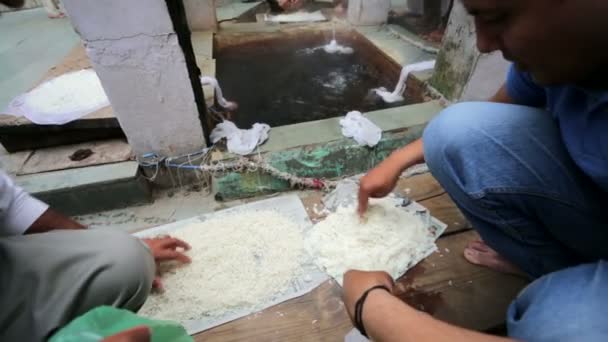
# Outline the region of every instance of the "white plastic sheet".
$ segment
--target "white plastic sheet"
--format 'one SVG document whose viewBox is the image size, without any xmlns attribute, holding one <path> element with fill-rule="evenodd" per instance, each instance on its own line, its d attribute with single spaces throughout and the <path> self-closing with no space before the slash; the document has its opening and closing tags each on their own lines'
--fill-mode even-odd
<svg viewBox="0 0 608 342">
<path fill-rule="evenodd" d="M 216 212 L 207 214 L 139 232 L 135 236 L 142 238 L 170 234 L 174 231 L 208 218 L 219 217 L 245 211 L 265 210 L 269 208 L 274 208 L 282 214 L 298 223 L 306 236 L 312 228 L 312 224 L 302 203 L 297 195 L 287 195 L 250 203 Z M 319 269 L 310 258 L 302 265 L 303 271 L 301 275 L 294 279 L 289 290 L 285 293 L 276 297 L 275 299 L 252 308 L 244 308 L 238 311 L 228 312 L 221 317 L 209 316 L 202 320 L 183 322 L 188 334 L 194 334 L 246 316 L 294 298 L 302 296 L 310 292 L 326 281 L 330 279 L 328 275 Z M 229 286 L 234 284 L 226 284 Z"/>
</svg>

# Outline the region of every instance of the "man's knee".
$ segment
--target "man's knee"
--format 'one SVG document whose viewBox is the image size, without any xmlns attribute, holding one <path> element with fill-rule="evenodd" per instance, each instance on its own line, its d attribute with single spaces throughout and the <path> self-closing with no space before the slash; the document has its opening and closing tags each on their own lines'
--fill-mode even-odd
<svg viewBox="0 0 608 342">
<path fill-rule="evenodd" d="M 484 167 L 497 168 L 497 162 L 506 163 L 505 159 L 511 156 L 509 149 L 511 145 L 518 145 L 523 138 L 522 131 L 529 131 L 533 129 L 544 131 L 551 122 L 551 118 L 541 110 L 523 106 L 486 102 L 464 102 L 448 107 L 429 123 L 423 135 L 425 159 L 431 171 L 441 182 L 450 179 L 465 184 L 478 179 L 477 170 Z"/>
<path fill-rule="evenodd" d="M 473 160 L 462 155 L 478 144 L 481 137 L 473 133 L 480 124 L 479 117 L 484 113 L 488 115 L 487 110 L 482 103 L 460 103 L 451 106 L 445 109 L 427 125 L 423 135 L 424 149 L 425 159 L 430 169 L 435 176 L 439 178 L 445 175 L 447 169 L 453 164 L 473 163 Z M 473 153 L 471 157 L 476 156 Z"/>
<path fill-rule="evenodd" d="M 601 261 L 596 263 L 577 266 L 549 274 L 536 280 L 523 291 L 511 305 L 508 312 L 507 324 L 510 337 L 525 341 L 604 341 L 608 335 L 608 328 L 605 323 L 605 317 L 608 312 L 608 296 L 604 293 L 608 287 L 608 263 Z"/>
<path fill-rule="evenodd" d="M 112 231 L 106 231 L 100 238 L 100 247 L 102 251 L 99 255 L 98 265 L 99 274 L 92 286 L 92 295 L 102 297 L 105 304 L 137 311 L 145 301 L 150 291 L 154 277 L 155 267 L 154 261 L 150 252 L 140 240 L 124 232 Z"/>
</svg>

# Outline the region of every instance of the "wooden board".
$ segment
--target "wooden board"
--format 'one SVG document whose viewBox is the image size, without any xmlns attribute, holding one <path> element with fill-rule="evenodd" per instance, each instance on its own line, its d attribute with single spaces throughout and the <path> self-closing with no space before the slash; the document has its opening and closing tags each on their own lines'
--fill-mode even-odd
<svg viewBox="0 0 608 342">
<path fill-rule="evenodd" d="M 439 239 L 438 246 L 444 253 L 435 253 L 407 273 L 397 284 L 401 292 L 400 297 L 412 306 L 428 313 L 439 319 L 468 328 L 483 331 L 497 327 L 504 322 L 507 306 L 527 282 L 523 279 L 512 276 L 500 274 L 468 263 L 462 256 L 462 251 L 467 242 L 476 238 L 476 233 L 469 231 Z M 352 327 L 341 300 L 341 288 L 334 282 L 326 282 L 314 291 L 302 297 L 289 301 L 255 314 L 196 335 L 194 341 L 343 341 L 345 335 Z M 445 252 L 445 248 L 450 249 L 449 253 Z"/>
<path fill-rule="evenodd" d="M 399 280 L 397 285 L 401 292 L 400 297 L 413 306 L 430 314 L 439 319 L 467 328 L 483 331 L 495 328 L 504 322 L 507 308 L 510 303 L 527 283 L 525 279 L 492 271 L 486 268 L 473 265 L 465 260 L 462 253 L 468 242 L 480 238 L 475 231 L 467 231 L 441 238 L 437 242 L 440 251 L 433 254 L 411 270 Z"/>
<path fill-rule="evenodd" d="M 34 151 L 21 167 L 17 174 L 22 175 L 82 167 L 126 161 L 132 159 L 132 149 L 128 143 L 122 139 L 110 140 L 47 148 Z M 74 152 L 83 149 L 89 149 L 94 153 L 81 161 L 73 161 L 69 158 Z"/>
<path fill-rule="evenodd" d="M 472 227 L 468 221 L 451 199 L 447 193 L 421 201 L 418 202 L 428 209 L 434 217 L 448 225 L 445 234 L 449 234 L 466 230 L 470 230 Z"/>
<path fill-rule="evenodd" d="M 306 342 L 329 341 L 343 341 L 345 335 L 352 327 L 340 297 L 342 291 L 335 282 L 327 282 L 308 294 L 241 319 L 193 336 L 195 341 L 206 342 L 220 341 L 224 342 L 233 341 L 301 341 Z"/>
<path fill-rule="evenodd" d="M 419 202 L 427 199 L 441 195 L 445 193 L 445 191 L 429 171 L 426 173 L 417 175 L 407 178 L 403 178 L 399 180 L 395 189 L 395 192 L 399 195 L 405 196 Z"/>
<path fill-rule="evenodd" d="M 20 151 L 22 152 L 10 153 L 4 153 L 0 155 L 1 169 L 5 172 L 11 175 L 16 175 L 21 169 L 23 165 L 30 157 L 33 151 Z"/>
<path fill-rule="evenodd" d="M 434 253 L 411 270 L 397 282 L 400 297 L 412 306 L 427 312 L 437 318 L 467 328 L 483 331 L 495 328 L 504 322 L 506 309 L 510 302 L 526 284 L 526 280 L 513 276 L 502 274 L 468 263 L 461 254 L 467 243 L 478 238 L 458 209 L 430 175 L 426 174 L 413 177 L 405 184 L 412 189 L 409 196 L 414 199 L 422 198 L 421 203 L 431 210 L 434 215 L 450 225 L 447 232 L 452 234 L 440 238 L 437 243 L 440 252 Z M 194 336 L 195 341 L 342 341 L 345 335 L 352 327 L 340 298 L 342 289 L 333 281 L 324 284 L 312 292 L 304 296 Z M 318 219 L 323 192 L 303 192 L 300 196 L 312 220 Z"/>
</svg>

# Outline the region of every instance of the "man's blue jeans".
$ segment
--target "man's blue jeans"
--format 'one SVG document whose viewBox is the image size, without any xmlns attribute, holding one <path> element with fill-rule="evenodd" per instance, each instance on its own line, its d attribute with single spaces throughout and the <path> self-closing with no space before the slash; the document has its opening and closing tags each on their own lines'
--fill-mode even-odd
<svg viewBox="0 0 608 342">
<path fill-rule="evenodd" d="M 561 139 L 558 125 L 547 111 L 522 106 L 481 102 L 456 104 L 446 109 L 428 125 L 423 135 L 425 158 L 431 171 L 489 246 L 537 280 L 524 290 L 510 307 L 507 321 L 510 336 L 526 340 L 608 340 L 608 293 L 608 265 L 600 260 L 608 258 L 608 195 L 583 174 L 573 162 Z"/>
</svg>

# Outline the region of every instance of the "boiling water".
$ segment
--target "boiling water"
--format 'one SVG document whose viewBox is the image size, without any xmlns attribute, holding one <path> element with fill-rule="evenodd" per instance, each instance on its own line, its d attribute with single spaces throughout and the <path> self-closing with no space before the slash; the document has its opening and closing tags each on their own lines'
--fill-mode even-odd
<svg viewBox="0 0 608 342">
<path fill-rule="evenodd" d="M 239 107 L 233 118 L 239 127 L 249 127 L 256 122 L 266 123 L 274 127 L 283 125 L 316 120 L 345 115 L 349 111 L 356 110 L 364 112 L 405 104 L 403 102 L 392 105 L 384 103 L 381 99 L 369 92 L 380 85 L 387 87 L 393 83 L 392 78 L 381 70 L 371 61 L 364 61 L 357 49 L 352 54 L 328 54 L 322 49 L 311 49 L 310 46 L 323 46 L 324 42 L 320 40 L 315 44 L 300 42 L 296 39 L 228 47 L 217 52 L 217 75 L 226 97 L 238 103 Z"/>
</svg>

